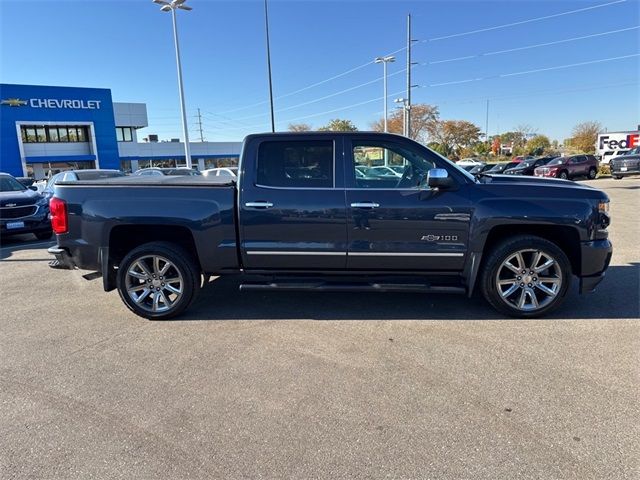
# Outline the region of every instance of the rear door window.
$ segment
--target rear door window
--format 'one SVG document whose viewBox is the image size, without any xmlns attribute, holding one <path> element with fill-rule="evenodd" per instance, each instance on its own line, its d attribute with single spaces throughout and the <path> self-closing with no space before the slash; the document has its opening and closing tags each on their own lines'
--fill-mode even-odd
<svg viewBox="0 0 640 480">
<path fill-rule="evenodd" d="M 257 184 L 261 186 L 293 188 L 334 188 L 334 145 L 332 140 L 313 140 L 311 141 L 266 141 L 259 146 L 257 164 Z"/>
</svg>

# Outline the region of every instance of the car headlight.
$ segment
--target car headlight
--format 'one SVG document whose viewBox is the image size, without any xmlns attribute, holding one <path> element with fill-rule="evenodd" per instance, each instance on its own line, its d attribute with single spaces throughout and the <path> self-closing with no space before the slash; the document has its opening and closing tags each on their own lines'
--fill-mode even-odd
<svg viewBox="0 0 640 480">
<path fill-rule="evenodd" d="M 610 203 L 608 200 L 604 201 L 605 200 L 601 200 L 598 204 L 598 209 L 599 213 L 603 213 L 607 214 L 609 213 L 609 209 Z"/>
</svg>

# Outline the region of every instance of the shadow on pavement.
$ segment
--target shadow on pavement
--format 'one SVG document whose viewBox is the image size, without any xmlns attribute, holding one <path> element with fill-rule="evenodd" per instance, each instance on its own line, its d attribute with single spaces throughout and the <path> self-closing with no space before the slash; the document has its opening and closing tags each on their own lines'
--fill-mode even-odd
<svg viewBox="0 0 640 480">
<path fill-rule="evenodd" d="M 55 244 L 55 240 L 47 241 L 38 240 L 32 241 L 25 241 L 24 238 L 10 237 L 11 241 L 7 241 L 8 239 L 3 238 L 0 244 L 0 260 L 5 260 L 11 257 L 15 252 L 33 250 L 42 250 L 47 248 Z M 38 259 L 31 259 L 9 260 L 10 261 L 41 261 L 46 260 L 43 258 Z M 46 259 L 47 262 L 52 259 L 44 250 L 43 255 Z"/>
<path fill-rule="evenodd" d="M 339 293 L 317 292 L 241 292 L 237 290 L 241 279 L 237 277 L 222 277 L 208 284 L 201 291 L 199 297 L 191 309 L 174 321 L 205 320 L 295 320 L 299 319 L 330 320 L 482 320 L 508 319 L 489 307 L 477 291 L 471 299 L 461 295 L 449 295 L 406 293 Z M 545 319 L 609 319 L 638 318 L 640 314 L 640 264 L 636 263 L 630 265 L 609 267 L 606 277 L 594 293 L 578 295 L 576 279 L 562 307 Z"/>
</svg>

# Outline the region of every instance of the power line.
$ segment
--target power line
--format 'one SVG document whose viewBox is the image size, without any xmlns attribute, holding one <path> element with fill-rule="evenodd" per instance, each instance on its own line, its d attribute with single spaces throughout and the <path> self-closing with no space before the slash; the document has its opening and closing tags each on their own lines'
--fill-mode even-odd
<svg viewBox="0 0 640 480">
<path fill-rule="evenodd" d="M 562 65 L 531 70 L 494 75 L 490 76 L 473 78 L 453 81 L 443 82 L 426 85 L 428 87 L 434 87 L 459 84 L 472 82 L 491 79 L 508 77 L 528 74 L 574 67 L 586 65 L 606 62 L 630 58 L 640 56 L 640 53 L 633 54 L 589 61 Z"/>
<path fill-rule="evenodd" d="M 535 48 L 559 44 L 602 36 L 634 30 L 640 28 L 640 26 L 635 26 L 626 28 L 588 35 L 555 41 L 542 43 L 520 47 L 503 50 L 489 52 L 473 55 L 452 58 L 422 63 L 422 65 L 431 65 L 464 60 L 486 56 L 490 56 Z"/>
<path fill-rule="evenodd" d="M 423 40 L 423 42 L 430 42 L 453 38 L 475 34 L 504 28 L 511 27 L 534 22 L 573 14 L 586 11 L 605 7 L 626 2 L 628 0 L 616 0 L 611 2 L 558 13 L 510 23 L 479 29 L 453 34 L 438 37 L 434 37 L 429 39 Z"/>
<path fill-rule="evenodd" d="M 422 40 L 421 43 L 436 41 L 499 29 L 558 17 L 609 6 L 621 3 L 625 3 L 628 0 L 616 0 L 611 2 L 545 16 L 533 18 L 515 22 L 463 32 Z M 286 98 L 311 89 L 342 77 L 373 64 L 373 61 L 369 61 L 328 78 L 288 93 L 274 97 L 276 99 Z M 233 113 L 249 109 L 267 104 L 269 102 L 265 100 L 241 107 L 231 109 L 220 112 L 222 114 Z M 392 55 L 404 51 L 408 47 L 403 47 L 387 54 Z M 460 57 L 459 59 L 473 58 L 474 56 Z"/>
<path fill-rule="evenodd" d="M 277 110 L 277 112 L 281 112 L 290 110 L 311 104 L 349 92 L 378 82 L 383 79 L 381 77 L 343 90 L 315 99 Z M 252 118 L 256 118 L 264 115 L 262 114 L 253 115 L 244 117 L 237 118 L 240 120 Z M 407 69 L 402 69 L 388 75 L 388 77 L 394 76 L 404 72 Z"/>
</svg>

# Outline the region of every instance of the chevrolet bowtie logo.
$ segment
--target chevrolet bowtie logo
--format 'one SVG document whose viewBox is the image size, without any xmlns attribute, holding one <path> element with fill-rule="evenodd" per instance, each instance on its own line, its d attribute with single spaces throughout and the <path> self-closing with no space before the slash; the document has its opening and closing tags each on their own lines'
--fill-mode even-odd
<svg viewBox="0 0 640 480">
<path fill-rule="evenodd" d="M 1 100 L 0 103 L 2 105 L 7 105 L 13 107 L 15 107 L 27 105 L 27 101 L 16 98 L 10 98 L 5 100 Z"/>
</svg>

